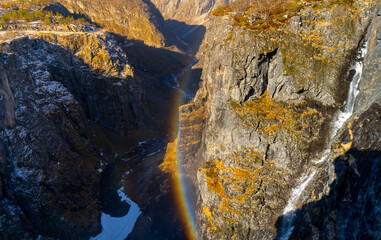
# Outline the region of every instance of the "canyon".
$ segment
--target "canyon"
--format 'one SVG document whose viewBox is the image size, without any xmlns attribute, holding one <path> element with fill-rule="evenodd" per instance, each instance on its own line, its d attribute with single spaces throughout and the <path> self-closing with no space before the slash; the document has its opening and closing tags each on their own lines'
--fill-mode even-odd
<svg viewBox="0 0 381 240">
<path fill-rule="evenodd" d="M 0 11 L 0 239 L 133 239 L 381 239 L 380 173 L 381 133 L 381 4 L 379 0 L 335 1 L 255 1 L 249 2 L 192 0 L 96 0 L 2 1 Z"/>
</svg>

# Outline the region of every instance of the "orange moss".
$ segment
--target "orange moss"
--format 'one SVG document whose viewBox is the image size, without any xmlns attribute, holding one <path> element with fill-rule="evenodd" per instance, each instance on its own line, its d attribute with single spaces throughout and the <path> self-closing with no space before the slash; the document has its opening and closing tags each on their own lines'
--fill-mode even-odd
<svg viewBox="0 0 381 240">
<path fill-rule="evenodd" d="M 247 215 L 256 214 L 258 217 L 262 214 L 257 211 L 262 211 L 258 207 L 265 197 L 267 187 L 276 185 L 280 175 L 277 170 L 274 163 L 265 161 L 260 153 L 251 148 L 246 148 L 236 152 L 228 157 L 229 161 L 229 166 L 225 166 L 224 162 L 217 159 L 213 161 L 209 161 L 203 164 L 202 170 L 205 175 L 207 185 L 210 191 L 220 197 L 221 200 L 215 210 L 217 216 L 222 219 L 224 223 L 233 223 L 237 222 L 237 218 Z"/>
<path fill-rule="evenodd" d="M 233 5 L 229 5 L 231 6 L 224 6 L 220 8 L 214 9 L 211 13 L 212 15 L 217 16 L 222 16 L 227 14 L 233 10 L 235 6 Z"/>
<path fill-rule="evenodd" d="M 216 225 L 215 227 L 214 219 L 210 210 L 208 207 L 203 207 L 203 211 L 205 215 L 206 216 L 208 221 L 211 226 L 211 230 L 216 230 Z"/>
<path fill-rule="evenodd" d="M 261 132 L 267 135 L 272 136 L 281 130 L 283 130 L 289 133 L 295 133 L 299 134 L 308 127 L 308 124 L 304 124 L 312 117 L 319 116 L 319 112 L 315 110 L 305 106 L 303 102 L 302 102 L 297 105 L 291 105 L 274 101 L 266 90 L 265 93 L 260 97 L 252 101 L 243 103 L 242 105 L 235 103 L 231 103 L 231 105 L 235 111 L 247 125 L 257 128 Z"/>
<path fill-rule="evenodd" d="M 348 128 L 350 136 L 350 138 L 352 141 L 354 137 L 352 129 L 352 122 L 349 122 L 348 124 Z"/>
<path fill-rule="evenodd" d="M 168 142 L 166 153 L 163 162 L 159 165 L 159 169 L 163 171 L 164 172 L 171 174 L 177 174 L 177 149 L 176 142 L 170 142 L 169 144 Z"/>
<path fill-rule="evenodd" d="M 212 11 L 212 15 L 219 16 L 228 15 L 232 15 L 235 22 L 235 26 L 243 27 L 254 30 L 263 30 L 271 28 L 277 28 L 282 25 L 294 16 L 299 14 L 301 10 L 312 5 L 315 8 L 330 8 L 337 4 L 345 4 L 350 8 L 352 7 L 345 1 L 332 0 L 332 1 L 311 0 L 302 2 L 294 0 L 262 0 L 260 1 L 241 1 L 232 5 L 227 5 Z M 322 26 L 324 26 L 325 22 L 321 22 Z"/>
<path fill-rule="evenodd" d="M 205 175 L 206 179 L 207 185 L 210 191 L 217 193 L 219 195 L 224 198 L 229 198 L 227 194 L 225 193 L 225 189 L 221 180 L 219 176 L 219 173 L 221 166 L 219 163 L 221 161 L 215 160 L 215 162 L 211 164 L 211 167 L 206 168 L 202 169 Z"/>
</svg>

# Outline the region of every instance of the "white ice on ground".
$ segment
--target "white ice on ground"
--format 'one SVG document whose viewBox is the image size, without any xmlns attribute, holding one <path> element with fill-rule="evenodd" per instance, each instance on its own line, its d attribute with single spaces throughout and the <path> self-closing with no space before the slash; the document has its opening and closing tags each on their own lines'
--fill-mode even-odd
<svg viewBox="0 0 381 240">
<path fill-rule="evenodd" d="M 126 239 L 128 235 L 132 232 L 137 219 L 141 213 L 139 206 L 129 198 L 125 195 L 123 187 L 118 190 L 118 193 L 122 200 L 130 204 L 130 208 L 127 215 L 123 217 L 117 218 L 119 217 L 111 217 L 110 215 L 103 213 L 102 214 L 101 218 L 102 232 L 95 237 L 90 238 L 90 240 L 122 240 Z"/>
</svg>

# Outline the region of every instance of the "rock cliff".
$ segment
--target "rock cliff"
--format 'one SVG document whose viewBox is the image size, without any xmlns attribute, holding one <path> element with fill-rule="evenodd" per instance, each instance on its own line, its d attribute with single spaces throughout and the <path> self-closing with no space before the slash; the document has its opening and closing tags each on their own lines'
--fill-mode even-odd
<svg viewBox="0 0 381 240">
<path fill-rule="evenodd" d="M 89 128 L 85 112 L 73 95 L 66 89 L 62 83 L 55 80 L 53 76 L 38 58 L 36 47 L 38 43 L 22 38 L 9 43 L 1 43 L 1 66 L 1 164 L 2 198 L 1 210 L 2 236 L 6 239 L 27 239 L 34 238 L 33 234 L 43 234 L 49 236 L 61 236 L 65 238 L 83 238 L 100 230 L 98 194 L 99 175 L 97 171 L 101 158 L 99 153 L 91 143 L 92 134 Z"/>
<path fill-rule="evenodd" d="M 211 1 L 209 0 L 199 0 L 195 1 L 191 0 L 153 0 L 152 2 L 160 11 L 165 19 L 174 19 L 180 21 L 195 23 L 200 23 L 208 18 L 208 14 L 212 10 L 216 8 L 221 7 L 225 5 L 233 2 L 234 1 L 224 0 Z"/>
<path fill-rule="evenodd" d="M 233 12 L 220 15 L 211 19 L 206 35 L 206 54 L 202 77 L 203 81 L 193 102 L 180 108 L 180 128 L 177 143 L 180 150 L 180 160 L 189 178 L 198 189 L 197 212 L 198 228 L 202 239 L 272 239 L 277 237 L 280 226 L 276 224 L 288 200 L 291 188 L 295 186 L 302 173 L 312 165 L 314 159 L 319 159 L 328 144 L 335 113 L 344 103 L 352 76 L 351 65 L 356 59 L 356 53 L 374 16 L 379 1 L 356 1 L 349 4 L 335 3 L 328 5 L 318 5 L 306 4 L 295 13 L 281 13 L 271 26 L 259 23 L 258 19 L 251 22 L 241 13 Z M 306 201 L 313 201 L 318 193 L 311 190 L 311 196 Z M 378 80 L 374 69 L 372 82 L 377 85 Z M 330 181 L 328 175 L 321 175 L 321 181 Z M 307 236 L 302 234 L 294 239 L 299 239 Z M 375 69 L 377 64 L 368 67 Z M 372 42 L 377 42 L 375 35 Z M 367 88 L 374 88 L 367 84 Z M 197 180 L 194 176 L 197 171 Z"/>
<path fill-rule="evenodd" d="M 173 127 L 170 106 L 181 93 L 177 78 L 192 61 L 191 57 L 175 48 L 162 48 L 169 42 L 180 41 L 195 53 L 200 45 L 183 42 L 180 38 L 200 30 L 193 38 L 201 41 L 204 31 L 198 26 L 189 26 L 173 21 L 174 35 L 169 39 L 161 32 L 165 20 L 151 2 L 138 0 L 95 1 L 85 0 L 61 0 L 57 3 L 35 0 L 22 3 L 23 7 L 36 3 L 22 18 L 42 9 L 54 12 L 33 22 L 23 19 L 5 21 L 2 17 L 0 37 L 0 239 L 88 239 L 101 231 L 101 214 L 120 216 L 129 213 L 131 204 L 120 200 L 128 195 L 139 210 L 135 227 L 126 239 L 183 239 L 187 227 L 180 224 L 183 213 L 173 208 L 177 202 L 172 197 L 180 187 L 171 183 L 179 177 L 178 163 L 184 175 L 183 184 L 187 186 L 190 209 L 195 209 L 197 230 L 201 239 L 284 239 L 284 232 L 289 233 L 291 239 L 344 239 L 353 238 L 380 239 L 380 130 L 381 97 L 380 93 L 381 25 L 380 0 L 342 1 L 273 1 L 278 7 L 259 5 L 270 1 L 253 1 L 251 6 L 233 5 L 214 10 L 205 38 L 205 57 L 200 88 L 193 100 L 180 107 L 178 136 L 165 150 L 167 134 Z M 199 23 L 210 11 L 226 1 L 154 1 L 166 18 Z M 353 64 L 363 61 L 363 78 L 358 87 L 360 91 L 354 105 L 353 114 L 336 133 L 335 124 L 345 102 L 355 71 Z M 297 190 L 301 193 L 293 201 L 297 210 L 291 214 L 282 214 Z M 369 42 L 368 53 L 363 59 L 357 54 L 365 42 Z M 1 15 L 11 10 L 1 9 Z"/>
<path fill-rule="evenodd" d="M 46 25 L 39 21 L 32 23 L 20 21 L 3 24 L 0 39 L 0 188 L 0 235 L 2 239 L 36 239 L 39 235 L 56 239 L 87 239 L 101 231 L 100 219 L 101 215 L 100 188 L 102 165 L 114 162 L 119 154 L 123 155 L 132 150 L 141 141 L 152 136 L 161 136 L 167 133 L 169 113 L 168 107 L 178 90 L 172 81 L 172 74 L 180 72 L 189 59 L 188 55 L 161 48 L 150 47 L 140 42 L 131 42 L 122 36 L 107 32 L 91 23 L 51 24 Z M 61 11 L 74 15 L 61 5 Z"/>
<path fill-rule="evenodd" d="M 161 31 L 163 27 L 163 18 L 159 11 L 149 1 L 123 0 L 113 0 L 105 1 L 101 0 L 97 1 L 89 0 L 62 0 L 61 2 L 70 12 L 86 16 L 94 22 L 108 30 L 135 40 L 143 41 L 147 45 L 157 47 L 164 47 L 166 39 Z"/>
<path fill-rule="evenodd" d="M 368 52 L 363 61 L 364 65 L 363 76 L 359 86 L 359 94 L 357 98 L 353 115 L 344 126 L 335 139 L 331 152 L 331 161 L 324 167 L 320 169 L 323 182 L 311 184 L 311 190 L 318 194 L 325 193 L 313 201 L 313 197 L 309 196 L 310 202 L 306 204 L 298 211 L 294 230 L 291 239 L 300 239 L 301 236 L 310 238 L 325 239 L 346 239 L 350 238 L 361 239 L 378 239 L 381 233 L 379 216 L 381 207 L 378 201 L 380 194 L 380 140 L 380 91 L 380 77 L 378 64 L 380 57 L 380 10 L 378 10 L 372 25 L 365 40 L 369 41 Z"/>
</svg>

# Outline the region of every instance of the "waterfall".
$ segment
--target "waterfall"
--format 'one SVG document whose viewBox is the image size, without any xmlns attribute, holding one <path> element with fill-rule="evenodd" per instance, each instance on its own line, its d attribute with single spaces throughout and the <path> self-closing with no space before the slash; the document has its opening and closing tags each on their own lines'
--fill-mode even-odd
<svg viewBox="0 0 381 240">
<path fill-rule="evenodd" d="M 312 179 L 316 173 L 316 169 L 311 172 L 312 171 L 306 171 L 303 176 L 299 179 L 297 187 L 292 190 L 291 198 L 289 200 L 283 212 L 282 231 L 281 238 L 280 236 L 279 240 L 288 240 L 288 239 L 292 232 L 293 228 L 293 221 L 296 216 L 296 205 L 300 197 L 304 190 Z"/>
<path fill-rule="evenodd" d="M 319 164 L 325 162 L 330 152 L 330 148 L 329 147 L 331 142 L 336 135 L 338 131 L 343 125 L 350 117 L 353 113 L 355 101 L 357 96 L 359 92 L 358 86 L 362 77 L 363 65 L 362 61 L 367 52 L 368 42 L 369 41 L 365 41 L 362 45 L 357 54 L 357 58 L 355 63 L 350 70 L 354 70 L 355 73 L 349 87 L 348 95 L 344 105 L 343 109 L 338 111 L 334 122 L 332 128 L 331 132 L 328 146 L 323 152 L 322 157 L 318 160 L 312 162 L 315 164 Z"/>
<path fill-rule="evenodd" d="M 332 140 L 336 135 L 338 131 L 343 125 L 350 117 L 352 115 L 356 98 L 359 93 L 358 85 L 362 77 L 363 67 L 363 63 L 362 61 L 367 52 L 368 41 L 364 41 L 357 54 L 357 58 L 354 65 L 349 69 L 355 71 L 355 73 L 349 87 L 348 95 L 344 105 L 343 109 L 338 111 L 334 122 L 332 128 L 329 143 L 328 145 L 329 147 Z M 313 178 L 317 171 L 317 170 L 314 166 L 313 169 L 307 169 L 299 180 L 296 187 L 292 189 L 291 196 L 283 212 L 283 216 L 281 234 L 277 239 L 282 240 L 288 240 L 292 233 L 294 227 L 293 222 L 296 216 L 296 205 L 305 189 Z M 330 152 L 330 148 L 328 147 L 323 152 L 322 156 L 319 160 L 312 162 L 315 164 L 319 164 L 325 162 Z"/>
<path fill-rule="evenodd" d="M 334 138 L 337 132 L 348 119 L 352 115 L 356 98 L 359 93 L 358 85 L 362 77 L 363 66 L 363 62 L 362 61 L 367 52 L 368 42 L 369 41 L 365 41 L 359 50 L 357 54 L 357 58 L 355 63 L 353 67 L 350 69 L 355 71 L 355 73 L 351 82 L 350 85 L 346 102 L 345 103 L 343 110 L 339 110 L 337 116 L 336 121 L 334 122 L 331 134 L 331 140 Z"/>
</svg>

